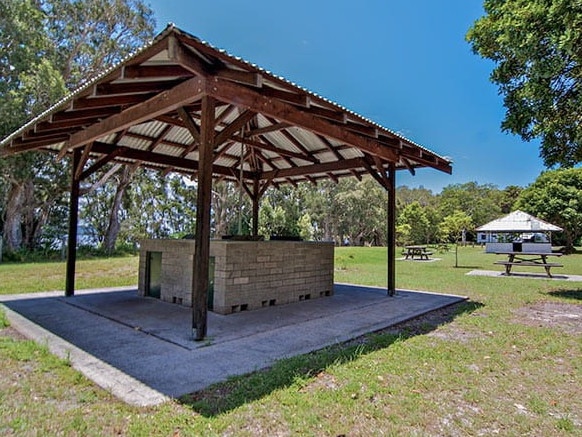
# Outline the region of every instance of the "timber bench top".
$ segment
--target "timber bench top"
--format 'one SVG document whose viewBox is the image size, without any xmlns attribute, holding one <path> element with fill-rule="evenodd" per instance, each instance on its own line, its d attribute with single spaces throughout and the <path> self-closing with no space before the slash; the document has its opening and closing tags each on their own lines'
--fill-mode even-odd
<svg viewBox="0 0 582 437">
<path fill-rule="evenodd" d="M 502 265 L 511 265 L 532 266 L 540 266 L 559 267 L 563 267 L 563 265 L 559 263 L 542 263 L 530 261 L 515 261 L 511 262 L 507 261 L 497 261 L 493 263 L 495 264 Z"/>
</svg>

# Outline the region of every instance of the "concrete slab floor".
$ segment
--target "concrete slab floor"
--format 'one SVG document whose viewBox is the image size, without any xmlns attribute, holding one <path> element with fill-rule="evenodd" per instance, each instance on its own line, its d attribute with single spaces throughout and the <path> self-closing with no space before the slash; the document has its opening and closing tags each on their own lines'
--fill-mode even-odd
<svg viewBox="0 0 582 437">
<path fill-rule="evenodd" d="M 191 309 L 150 298 L 138 297 L 135 288 L 121 288 L 77 291 L 74 297 L 65 298 L 62 292 L 53 292 L 0 296 L 0 300 L 13 327 L 29 338 L 48 346 L 53 353 L 70 360 L 73 366 L 99 385 L 126 402 L 136 405 L 154 405 L 175 397 L 201 390 L 214 383 L 226 380 L 230 376 L 248 373 L 267 367 L 278 360 L 306 353 L 388 327 L 431 311 L 462 301 L 466 297 L 423 292 L 399 290 L 395 297 L 387 297 L 385 289 L 344 284 L 334 284 L 334 296 L 227 315 L 208 313 L 208 338 L 201 342 L 192 342 Z"/>
</svg>

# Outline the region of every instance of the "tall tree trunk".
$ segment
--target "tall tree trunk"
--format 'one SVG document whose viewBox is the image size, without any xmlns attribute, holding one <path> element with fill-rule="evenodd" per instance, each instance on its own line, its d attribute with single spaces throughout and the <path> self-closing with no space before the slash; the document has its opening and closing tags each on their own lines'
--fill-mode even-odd
<svg viewBox="0 0 582 437">
<path fill-rule="evenodd" d="M 227 209 L 226 188 L 221 184 L 216 184 L 216 187 L 213 191 L 213 204 L 212 204 L 214 216 L 214 223 L 215 233 L 216 237 L 228 234 L 227 233 Z"/>
<path fill-rule="evenodd" d="M 107 254 L 111 254 L 114 251 L 120 228 L 119 214 L 123 197 L 127 187 L 131 181 L 132 177 L 135 172 L 136 168 L 125 166 L 122 171 L 120 180 L 117 186 L 109 218 L 109 222 L 103 243 L 103 248 Z"/>
<path fill-rule="evenodd" d="M 24 192 L 23 205 L 23 224 L 22 247 L 31 250 L 35 248 L 35 239 L 34 241 L 35 229 L 37 223 L 35 203 L 35 186 L 33 180 L 26 180 L 23 185 Z"/>
<path fill-rule="evenodd" d="M 25 183 L 21 182 L 12 182 L 8 191 L 4 229 L 5 250 L 8 252 L 12 252 L 21 249 L 22 245 L 22 229 L 23 209 L 26 196 Z"/>
</svg>

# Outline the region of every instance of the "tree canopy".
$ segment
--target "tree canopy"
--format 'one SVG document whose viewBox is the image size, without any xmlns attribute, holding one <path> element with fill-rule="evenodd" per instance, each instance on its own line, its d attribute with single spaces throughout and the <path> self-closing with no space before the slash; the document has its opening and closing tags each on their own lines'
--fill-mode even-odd
<svg viewBox="0 0 582 437">
<path fill-rule="evenodd" d="M 466 37 L 475 53 L 496 63 L 491 76 L 491 81 L 499 86 L 499 93 L 503 95 L 506 112 L 502 125 L 503 130 L 520 136 L 526 141 L 541 138 L 540 154 L 548 167 L 557 166 L 570 167 L 582 161 L 582 64 L 582 2 L 577 0 L 485 0 L 484 7 L 486 14 L 475 22 L 468 32 Z"/>
<path fill-rule="evenodd" d="M 141 0 L 7 0 L 0 2 L 0 137 L 4 137 L 58 100 L 69 90 L 75 88 L 100 70 L 119 60 L 152 37 L 154 25 L 151 9 Z M 58 162 L 47 154 L 28 153 L 0 160 L 0 228 L 8 251 L 38 248 L 43 239 L 48 242 L 64 234 L 68 177 L 67 161 Z M 110 227 L 112 233 L 120 229 L 117 223 L 119 204 L 111 206 Z M 121 202 L 122 192 L 114 201 Z M 117 238 L 115 233 L 109 240 Z"/>
<path fill-rule="evenodd" d="M 541 174 L 534 183 L 529 186 L 521 193 L 516 205 L 520 209 L 533 215 L 563 228 L 567 251 L 572 251 L 575 243 L 582 234 L 582 169 L 573 168 L 548 171 Z"/>
</svg>

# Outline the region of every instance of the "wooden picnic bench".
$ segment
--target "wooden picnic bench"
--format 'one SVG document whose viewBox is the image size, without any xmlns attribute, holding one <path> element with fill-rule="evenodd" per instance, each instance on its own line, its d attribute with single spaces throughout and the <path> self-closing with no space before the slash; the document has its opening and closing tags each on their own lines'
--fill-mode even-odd
<svg viewBox="0 0 582 437">
<path fill-rule="evenodd" d="M 494 264 L 499 265 L 504 265 L 508 276 L 511 275 L 511 270 L 513 266 L 543 267 L 545 270 L 548 277 L 552 278 L 551 271 L 551 267 L 563 267 L 562 263 L 548 262 L 547 258 L 551 256 L 559 257 L 563 254 L 559 253 L 524 252 L 517 252 L 511 251 L 509 252 L 496 252 L 497 255 L 508 255 L 508 260 L 495 261 Z"/>
<path fill-rule="evenodd" d="M 405 251 L 402 253 L 405 255 L 405 259 L 410 259 L 414 260 L 415 256 L 416 257 L 421 260 L 429 260 L 429 256 L 433 255 L 433 252 L 428 251 L 426 246 L 413 245 L 409 246 L 405 246 Z"/>
</svg>

